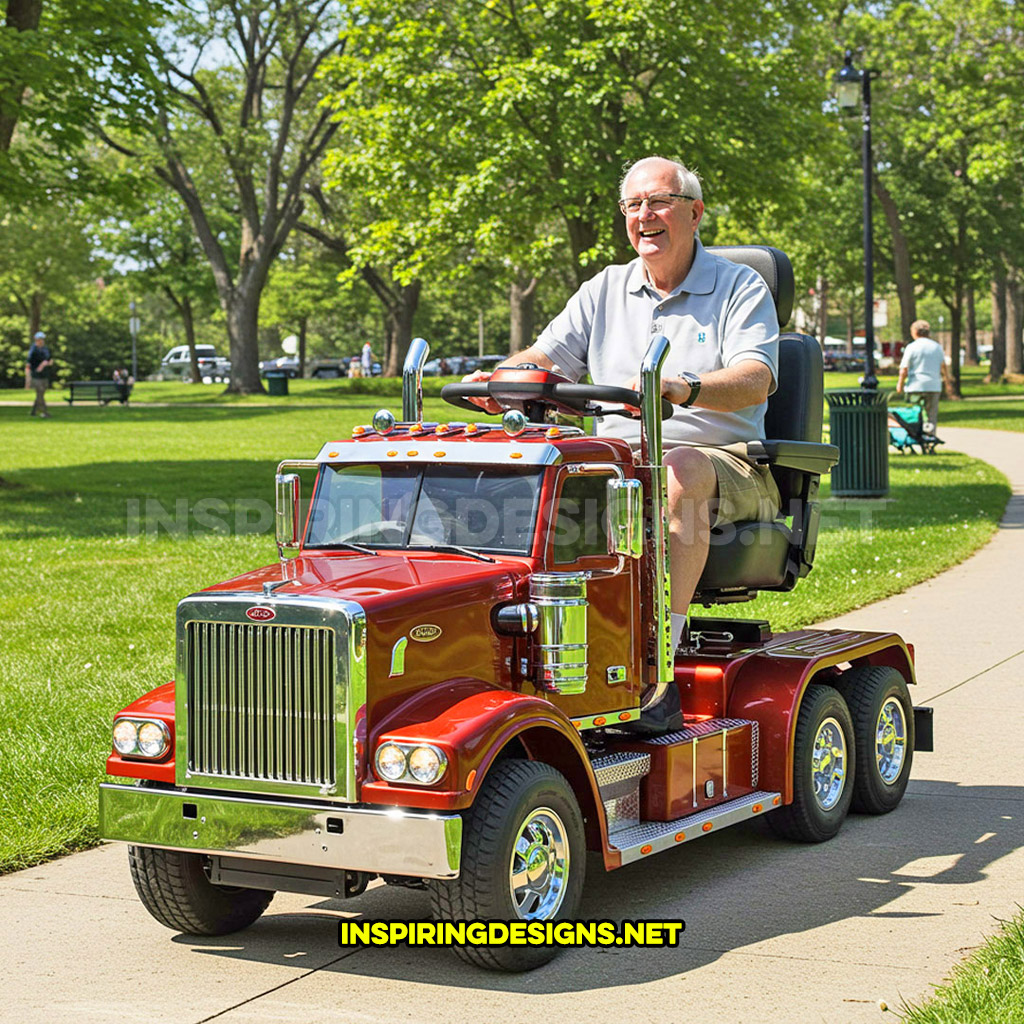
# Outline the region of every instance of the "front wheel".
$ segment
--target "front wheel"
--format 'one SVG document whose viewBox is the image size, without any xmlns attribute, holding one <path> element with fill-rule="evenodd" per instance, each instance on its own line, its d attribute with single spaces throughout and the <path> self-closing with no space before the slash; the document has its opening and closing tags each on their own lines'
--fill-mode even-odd
<svg viewBox="0 0 1024 1024">
<path fill-rule="evenodd" d="M 804 842 L 821 842 L 832 838 L 840 829 L 850 807 L 853 791 L 854 768 L 856 761 L 853 725 L 849 709 L 841 694 L 830 685 L 813 685 L 807 689 L 799 710 L 794 742 L 793 802 L 769 814 L 768 819 L 774 831 L 786 838 Z"/>
<path fill-rule="evenodd" d="M 472 807 L 464 815 L 461 873 L 457 880 L 429 882 L 433 915 L 437 921 L 547 921 L 573 919 L 577 914 L 583 887 L 585 868 L 584 825 L 577 801 L 564 776 L 548 764 L 521 760 L 508 760 L 497 763 L 489 773 Z M 471 964 L 495 970 L 524 971 L 539 967 L 557 955 L 557 946 L 453 947 L 456 954 Z"/>
<path fill-rule="evenodd" d="M 216 886 L 209 881 L 205 868 L 205 858 L 198 854 L 143 847 L 128 847 L 129 861 L 132 878 L 139 898 L 151 915 L 162 924 L 176 931 L 196 935 L 223 935 L 243 929 L 258 919 L 273 899 L 274 891 Z"/>
<path fill-rule="evenodd" d="M 840 678 L 839 685 L 846 698 L 852 716 L 858 768 L 853 790 L 852 809 L 861 813 L 882 814 L 895 810 L 904 795 L 909 779 L 914 747 L 914 714 L 908 687 L 902 675 L 894 667 L 853 667 Z"/>
</svg>

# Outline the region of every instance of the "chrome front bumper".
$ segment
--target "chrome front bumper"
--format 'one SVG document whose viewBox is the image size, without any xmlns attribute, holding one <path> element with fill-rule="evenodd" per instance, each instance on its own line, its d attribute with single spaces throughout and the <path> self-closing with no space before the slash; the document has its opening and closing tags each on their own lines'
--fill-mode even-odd
<svg viewBox="0 0 1024 1024">
<path fill-rule="evenodd" d="M 106 840 L 214 855 L 222 854 L 262 861 L 300 864 L 426 878 L 455 878 L 460 872 L 462 816 L 403 811 L 399 809 L 369 809 L 300 801 L 277 802 L 268 798 L 100 784 L 100 835 Z"/>
</svg>

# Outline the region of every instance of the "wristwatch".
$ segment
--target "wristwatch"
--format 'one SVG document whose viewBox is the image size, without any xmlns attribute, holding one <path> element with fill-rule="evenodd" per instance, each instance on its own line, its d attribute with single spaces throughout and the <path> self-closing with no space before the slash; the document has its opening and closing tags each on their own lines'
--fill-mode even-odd
<svg viewBox="0 0 1024 1024">
<path fill-rule="evenodd" d="M 684 371 L 679 375 L 681 379 L 685 380 L 691 389 L 686 401 L 677 404 L 682 408 L 688 408 L 692 406 L 696 400 L 701 390 L 701 378 L 696 374 L 688 371 Z"/>
</svg>

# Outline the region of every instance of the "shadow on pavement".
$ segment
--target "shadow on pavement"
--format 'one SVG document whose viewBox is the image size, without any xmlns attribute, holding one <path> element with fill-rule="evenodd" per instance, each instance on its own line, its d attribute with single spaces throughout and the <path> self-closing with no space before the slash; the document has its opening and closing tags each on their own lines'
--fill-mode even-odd
<svg viewBox="0 0 1024 1024">
<path fill-rule="evenodd" d="M 990 865 L 1024 843 L 1020 820 L 1024 812 L 1024 787 L 962 787 L 950 782 L 913 782 L 901 807 L 889 817 L 851 816 L 836 840 L 818 846 L 793 844 L 774 838 L 763 821 L 737 827 L 612 873 L 605 873 L 596 857 L 590 860 L 582 915 L 584 919 L 686 920 L 686 930 L 677 949 L 568 949 L 551 964 L 523 976 L 491 973 L 466 966 L 445 949 L 396 947 L 347 950 L 336 946 L 336 922 L 343 917 L 367 920 L 430 920 L 426 893 L 381 886 L 349 901 L 324 900 L 300 914 L 268 914 L 246 932 L 211 940 L 179 935 L 173 940 L 206 955 L 294 965 L 298 956 L 313 969 L 460 989 L 531 994 L 579 992 L 637 984 L 681 974 L 718 960 L 724 954 L 783 935 L 794 935 L 854 917 L 918 918 L 926 928 L 959 894 L 941 887 L 966 885 L 981 880 Z M 893 951 L 888 947 L 860 949 L 858 959 L 889 966 Z"/>
</svg>

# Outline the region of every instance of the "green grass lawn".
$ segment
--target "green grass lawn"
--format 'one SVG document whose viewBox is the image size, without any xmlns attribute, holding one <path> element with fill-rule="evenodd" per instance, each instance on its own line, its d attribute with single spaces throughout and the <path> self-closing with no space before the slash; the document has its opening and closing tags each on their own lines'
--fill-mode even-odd
<svg viewBox="0 0 1024 1024">
<path fill-rule="evenodd" d="M 938 988 L 934 997 L 921 1005 L 904 1007 L 901 1016 L 906 1024 L 1018 1024 L 1024 1020 L 1024 914 L 1019 914 L 1004 925 L 1000 933 L 994 936 L 967 960 L 956 968 L 947 982 Z"/>
<path fill-rule="evenodd" d="M 267 400 L 218 401 L 205 408 L 145 405 L 56 407 L 51 421 L 32 420 L 23 407 L 0 407 L 0 565 L 5 583 L 0 604 L 0 871 L 21 867 L 97 842 L 96 790 L 110 746 L 110 720 L 119 707 L 173 676 L 174 610 L 178 599 L 206 585 L 276 559 L 270 516 L 274 467 L 280 459 L 312 457 L 325 440 L 344 437 L 382 403 L 371 395 L 338 395 L 312 408 L 301 394 L 268 407 Z M 743 607 L 727 606 L 728 613 L 770 617 L 777 629 L 808 623 L 901 590 L 966 557 L 989 538 L 1009 496 L 1005 479 L 992 468 L 963 456 L 947 452 L 931 458 L 893 458 L 891 498 L 881 502 L 840 502 L 826 498 L 816 571 L 791 594 L 767 596 Z M 438 399 L 426 400 L 426 418 L 449 419 L 455 410 Z M 148 500 L 166 523 L 151 536 L 144 528 Z M 327 390 L 338 382 L 300 382 Z M 879 629 L 898 628 L 900 623 L 879 622 Z"/>
</svg>

